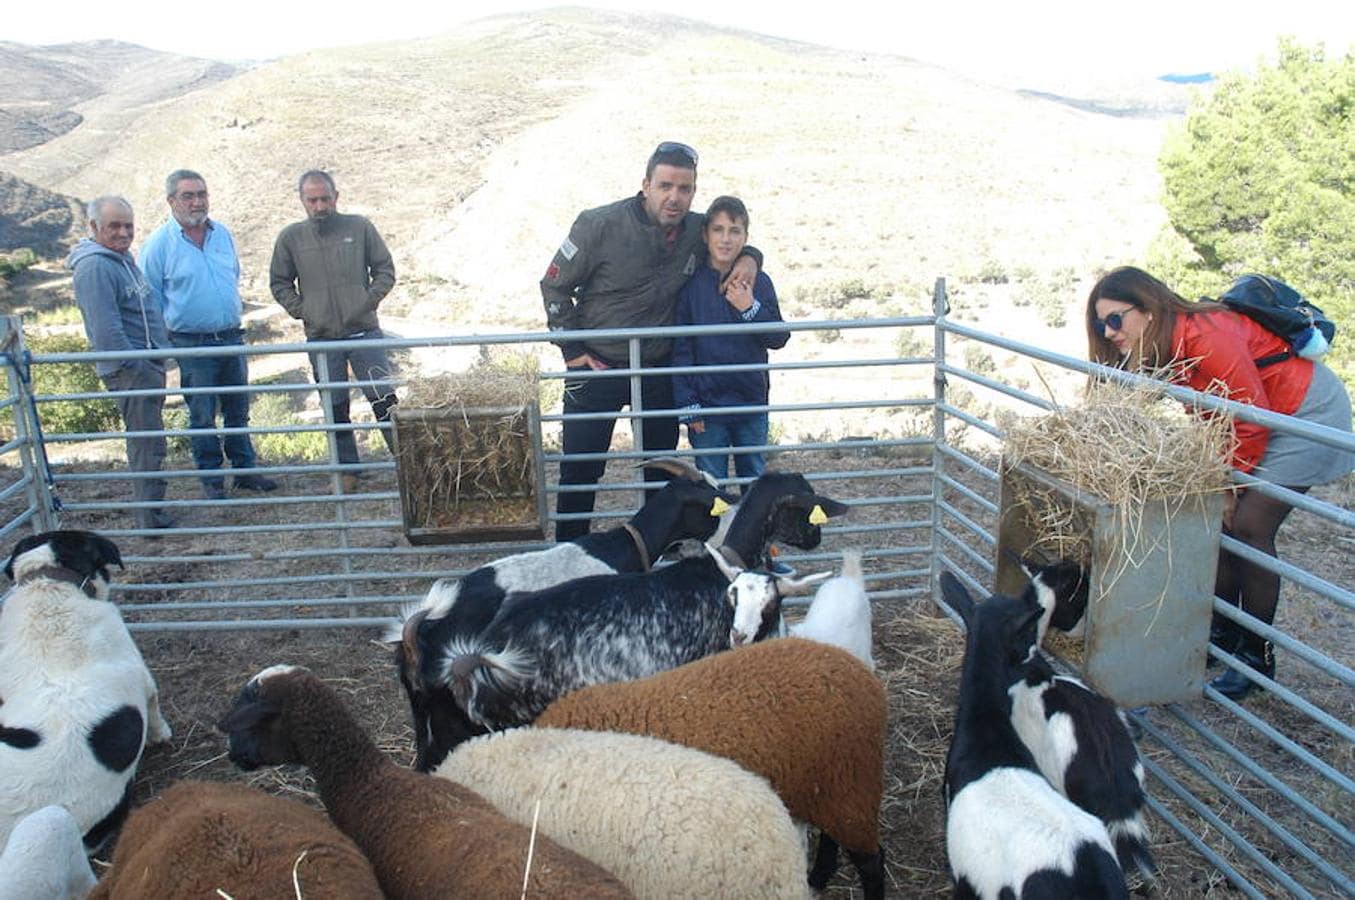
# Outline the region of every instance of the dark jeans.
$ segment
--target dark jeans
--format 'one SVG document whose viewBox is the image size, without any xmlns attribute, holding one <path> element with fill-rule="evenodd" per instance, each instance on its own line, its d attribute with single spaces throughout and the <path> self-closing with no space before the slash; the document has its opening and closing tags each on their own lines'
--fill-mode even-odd
<svg viewBox="0 0 1355 900">
<path fill-rule="evenodd" d="M 347 380 L 351 369 L 353 379 L 361 381 L 375 381 L 392 377 L 392 366 L 384 348 L 329 351 L 324 354 L 328 371 L 328 380 L 332 382 Z M 361 387 L 376 420 L 382 422 L 388 422 L 390 411 L 397 403 L 394 385 L 382 383 Z M 321 390 L 322 397 L 328 400 L 335 424 L 351 424 L 349 389 Z M 354 432 L 349 429 L 335 432 L 339 461 L 342 465 L 357 463 L 359 459 Z M 317 383 L 322 381 L 319 361 L 321 353 L 309 353 L 311 364 Z M 382 331 L 376 330 L 350 336 L 350 340 L 383 338 Z M 381 434 L 393 452 L 392 439 L 388 431 L 383 430 Z"/>
<path fill-rule="evenodd" d="M 565 380 L 564 415 L 593 412 L 618 412 L 630 403 L 630 377 L 621 376 L 613 378 Z M 564 454 L 605 452 L 609 449 L 616 419 L 612 417 L 590 420 L 567 420 L 563 423 L 562 446 Z M 656 417 L 643 419 L 642 442 L 645 450 L 673 450 L 677 445 L 678 425 L 676 417 Z M 671 410 L 673 406 L 671 377 L 666 373 L 642 376 L 641 400 L 645 410 Z M 559 485 L 597 484 L 605 472 L 606 460 L 564 460 L 560 466 Z M 582 513 L 594 511 L 595 492 L 562 492 L 557 495 L 557 513 Z M 556 522 L 555 535 L 557 541 L 567 541 L 589 532 L 590 520 Z M 667 472 L 646 468 L 644 472 L 646 481 L 665 481 L 671 476 Z"/>
<path fill-rule="evenodd" d="M 768 435 L 768 416 L 763 412 L 741 415 L 712 415 L 701 418 L 705 430 L 697 434 L 688 429 L 688 439 L 692 449 L 734 448 L 766 445 Z M 748 453 L 736 453 L 734 457 L 737 476 L 756 478 L 765 470 L 765 458 L 760 452 Z M 718 479 L 725 479 L 728 475 L 728 454 L 695 456 L 696 467 Z"/>
<path fill-rule="evenodd" d="M 118 396 L 113 398 L 123 420 L 125 431 L 163 431 L 162 414 L 164 396 Z M 109 391 L 164 389 L 166 383 L 164 370 L 160 364 L 143 359 L 134 361 L 102 377 Z M 166 451 L 166 438 L 161 435 L 152 437 L 127 437 L 126 442 L 128 469 L 134 472 L 149 472 L 161 470 Z M 133 500 L 140 502 L 156 502 L 165 499 L 166 483 L 163 478 L 133 480 Z M 151 506 L 134 510 L 134 518 L 139 528 L 155 528 L 160 511 Z"/>
<path fill-rule="evenodd" d="M 249 394 L 242 392 L 185 394 L 191 429 L 215 429 L 218 409 L 225 428 L 243 428 L 249 425 Z M 178 359 L 181 386 L 185 388 L 240 386 L 248 384 L 247 365 L 244 355 L 221 355 Z M 191 448 L 196 467 L 201 470 L 220 470 L 227 457 L 235 469 L 253 468 L 257 462 L 249 434 L 216 435 L 204 434 L 191 437 Z M 239 328 L 207 333 L 169 332 L 170 343 L 176 347 L 242 346 L 243 331 Z M 219 472 L 202 478 L 205 484 L 222 485 L 223 477 Z"/>
</svg>

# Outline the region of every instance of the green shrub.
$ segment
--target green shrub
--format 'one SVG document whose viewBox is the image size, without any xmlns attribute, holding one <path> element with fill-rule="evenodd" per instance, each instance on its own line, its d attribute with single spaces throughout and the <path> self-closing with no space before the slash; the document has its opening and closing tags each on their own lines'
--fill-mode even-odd
<svg viewBox="0 0 1355 900">
<path fill-rule="evenodd" d="M 1209 93 L 1197 95 L 1183 123 L 1173 129 L 1159 160 L 1169 227 L 1189 243 L 1189 253 L 1175 256 L 1183 271 L 1175 272 L 1150 260 L 1150 267 L 1182 296 L 1217 295 L 1237 274 L 1257 270 L 1290 282 L 1338 323 L 1355 318 L 1355 200 L 1351 129 L 1355 84 L 1355 53 L 1327 53 L 1322 43 L 1308 48 L 1290 38 L 1281 38 L 1271 60 L 1221 76 Z M 1337 340 L 1329 361 L 1349 364 L 1355 360 L 1355 341 Z M 1213 274 L 1212 284 L 1184 277 L 1194 271 Z"/>
<path fill-rule="evenodd" d="M 1042 320 L 1047 326 L 1055 328 L 1064 326 L 1067 321 L 1067 306 L 1063 295 L 1055 291 L 1050 291 L 1041 295 L 1038 300 L 1037 305 Z"/>
<path fill-rule="evenodd" d="M 329 449 L 327 437 L 324 432 L 297 432 L 295 433 L 274 433 L 253 435 L 253 445 L 262 464 L 276 464 L 284 461 L 303 462 L 319 462 L 329 458 Z"/>
<path fill-rule="evenodd" d="M 50 433 L 121 431 L 121 418 L 112 399 L 99 398 L 81 401 L 64 401 L 41 403 L 39 413 L 44 431 Z M 37 394 L 63 394 L 97 392 L 103 387 L 91 363 L 45 363 L 32 367 L 33 391 Z M 34 355 L 88 351 L 88 345 L 83 335 L 65 334 L 32 335 L 27 342 L 28 348 Z"/>
<path fill-rule="evenodd" d="M 934 341 L 928 338 L 931 332 L 920 327 L 900 328 L 895 344 L 896 355 L 902 358 L 912 358 L 917 357 L 930 358 L 934 352 Z"/>
<path fill-rule="evenodd" d="M 37 262 L 36 254 L 30 248 L 20 248 L 6 254 L 0 254 L 0 278 L 9 278 L 33 265 Z"/>
<path fill-rule="evenodd" d="M 977 281 L 988 284 L 1007 284 L 1009 279 L 1004 266 L 997 259 L 987 258 L 980 266 L 976 275 Z"/>
<path fill-rule="evenodd" d="M 40 328 L 81 324 L 83 320 L 79 308 L 73 303 L 54 307 L 37 313 L 34 324 Z"/>
<path fill-rule="evenodd" d="M 990 377 L 995 375 L 997 371 L 996 363 L 990 353 L 982 345 L 970 343 L 964 347 L 964 367 L 975 374 Z"/>
<path fill-rule="evenodd" d="M 326 432 L 307 432 L 255 434 L 253 440 L 257 455 L 270 463 L 284 461 L 315 462 L 327 459 L 330 452 Z M 301 424 L 297 414 L 305 407 L 310 391 L 259 393 L 252 395 L 250 411 L 251 424 L 264 427 Z M 266 379 L 271 383 L 294 383 L 305 378 L 304 372 L 298 369 Z"/>
<path fill-rule="evenodd" d="M 182 461 L 187 460 L 191 466 L 192 453 L 190 437 L 186 435 L 172 435 L 167 438 L 167 459 Z M 188 413 L 185 406 L 179 406 L 165 407 L 162 417 L 166 431 L 185 430 L 189 427 Z"/>
</svg>

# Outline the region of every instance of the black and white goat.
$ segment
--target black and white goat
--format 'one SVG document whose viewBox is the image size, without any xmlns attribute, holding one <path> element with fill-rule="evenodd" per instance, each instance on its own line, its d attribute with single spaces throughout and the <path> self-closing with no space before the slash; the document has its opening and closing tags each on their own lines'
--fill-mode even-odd
<svg viewBox="0 0 1355 900">
<path fill-rule="evenodd" d="M 737 498 L 723 492 L 714 480 L 682 460 L 667 458 L 649 461 L 648 466 L 664 469 L 675 477 L 653 494 L 629 520 L 618 527 L 539 550 L 511 555 L 481 566 L 458 579 L 441 579 L 434 583 L 421 605 L 388 632 L 387 640 L 394 644 L 397 670 L 411 708 L 416 739 L 416 769 L 427 771 L 457 743 L 487 730 L 466 717 L 440 678 L 449 645 L 478 635 L 496 615 L 507 594 L 545 589 L 583 576 L 647 571 L 669 544 L 688 539 L 704 540 L 715 532 L 723 514 Z"/>
<path fill-rule="evenodd" d="M 167 741 L 171 733 L 160 713 L 156 685 L 115 606 L 108 600 L 109 566 L 123 566 L 117 546 L 104 537 L 85 531 L 54 531 L 25 538 L 17 544 L 3 571 L 16 582 L 0 608 L 0 807 L 0 844 L 23 816 L 50 804 L 62 805 L 74 816 L 88 848 L 97 849 L 126 816 L 133 778 L 145 743 Z"/>
<path fill-rule="evenodd" d="M 1148 846 L 1149 835 L 1144 818 L 1144 770 L 1123 713 L 1110 701 L 1071 676 L 1059 675 L 1038 652 L 1032 652 L 1028 661 L 1018 668 L 1016 680 L 1009 686 L 1012 725 L 1053 787 L 1081 808 L 1099 818 L 1109 830 L 1120 866 L 1127 872 L 1138 870 L 1145 878 L 1154 876 L 1157 870 Z M 1033 593 L 1042 610 L 1037 640 L 1041 640 L 1049 624 L 1066 631 L 1080 621 L 1087 604 L 1087 581 L 1083 567 L 1070 561 L 1042 565 L 1024 562 Z"/>
<path fill-rule="evenodd" d="M 1105 825 L 1058 793 L 1038 770 L 1034 759 L 1011 723 L 1007 690 L 1033 652 L 1042 610 L 1031 587 L 1017 597 L 995 595 L 978 605 L 954 576 L 943 571 L 940 582 L 945 601 L 965 619 L 968 629 L 955 726 L 945 770 L 947 852 L 958 898 L 1032 900 L 1077 897 L 1129 898 Z"/>
<path fill-rule="evenodd" d="M 683 560 L 648 573 L 622 574 L 582 578 L 548 590 L 510 596 L 493 622 L 477 637 L 451 647 L 444 677 L 466 715 L 485 728 L 499 729 L 532 721 L 555 698 L 586 685 L 644 677 L 729 648 L 736 614 L 727 595 L 729 580 L 714 560 L 708 556 Z M 741 501 L 720 552 L 741 569 L 748 560 L 763 560 L 771 540 L 810 550 L 820 544 L 822 523 L 847 511 L 847 506 L 815 493 L 802 475 L 767 471 L 751 485 Z M 754 638 L 763 638 L 777 620 L 779 610 L 770 610 Z"/>
</svg>

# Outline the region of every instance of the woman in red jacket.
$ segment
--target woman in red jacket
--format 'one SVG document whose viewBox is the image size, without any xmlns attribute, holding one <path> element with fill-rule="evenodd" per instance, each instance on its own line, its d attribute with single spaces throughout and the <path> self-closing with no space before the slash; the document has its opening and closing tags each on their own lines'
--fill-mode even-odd
<svg viewBox="0 0 1355 900">
<path fill-rule="evenodd" d="M 1334 428 L 1351 430 L 1351 406 L 1348 391 L 1332 371 L 1320 363 L 1293 356 L 1257 367 L 1257 361 L 1288 351 L 1288 343 L 1253 320 L 1210 301 L 1187 302 L 1155 277 L 1135 267 L 1121 267 L 1102 277 L 1092 289 L 1085 312 L 1092 361 L 1148 374 L 1167 375 L 1172 381 L 1202 391 L 1223 385 L 1231 399 Z M 1237 419 L 1234 424 L 1236 443 L 1232 463 L 1236 469 L 1301 493 L 1349 474 L 1355 467 L 1355 454 Z M 1280 576 L 1224 550 L 1220 553 L 1214 593 L 1267 625 L 1273 622 L 1279 595 Z M 1244 488 L 1225 512 L 1223 533 L 1274 557 L 1276 533 L 1293 507 L 1284 502 Z M 1216 614 L 1210 640 L 1269 678 L 1274 674 L 1273 649 L 1270 642 Z M 1240 698 L 1250 692 L 1254 683 L 1240 671 L 1230 669 L 1210 684 L 1226 696 Z"/>
</svg>

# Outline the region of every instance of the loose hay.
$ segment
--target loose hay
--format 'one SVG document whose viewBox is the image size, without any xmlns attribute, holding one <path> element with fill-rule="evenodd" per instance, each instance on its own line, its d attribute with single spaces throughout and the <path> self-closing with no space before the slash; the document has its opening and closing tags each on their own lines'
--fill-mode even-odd
<svg viewBox="0 0 1355 900">
<path fill-rule="evenodd" d="M 454 524 L 461 529 L 530 523 L 537 519 L 535 445 L 531 415 L 539 406 L 538 362 L 526 353 L 484 358 L 469 371 L 422 379 L 414 385 L 392 416 L 407 528 L 442 529 Z"/>
<path fill-rule="evenodd" d="M 1125 566 L 1136 566 L 1160 537 L 1143 533 L 1142 512 L 1147 504 L 1161 505 L 1169 521 L 1190 503 L 1227 489 L 1231 482 L 1229 462 L 1234 441 L 1231 417 L 1206 411 L 1186 412 L 1154 386 L 1094 381 L 1088 385 L 1082 405 L 1057 409 L 1048 415 L 1020 419 L 1008 426 L 1003 462 L 1004 473 L 1023 463 L 1061 479 L 1080 492 L 1103 500 L 1115 507 Z M 1058 492 L 1020 478 L 1018 494 L 1010 500 L 1032 524 L 1035 542 L 1029 549 L 1049 557 L 1091 563 L 1090 524 L 1086 511 Z"/>
</svg>

